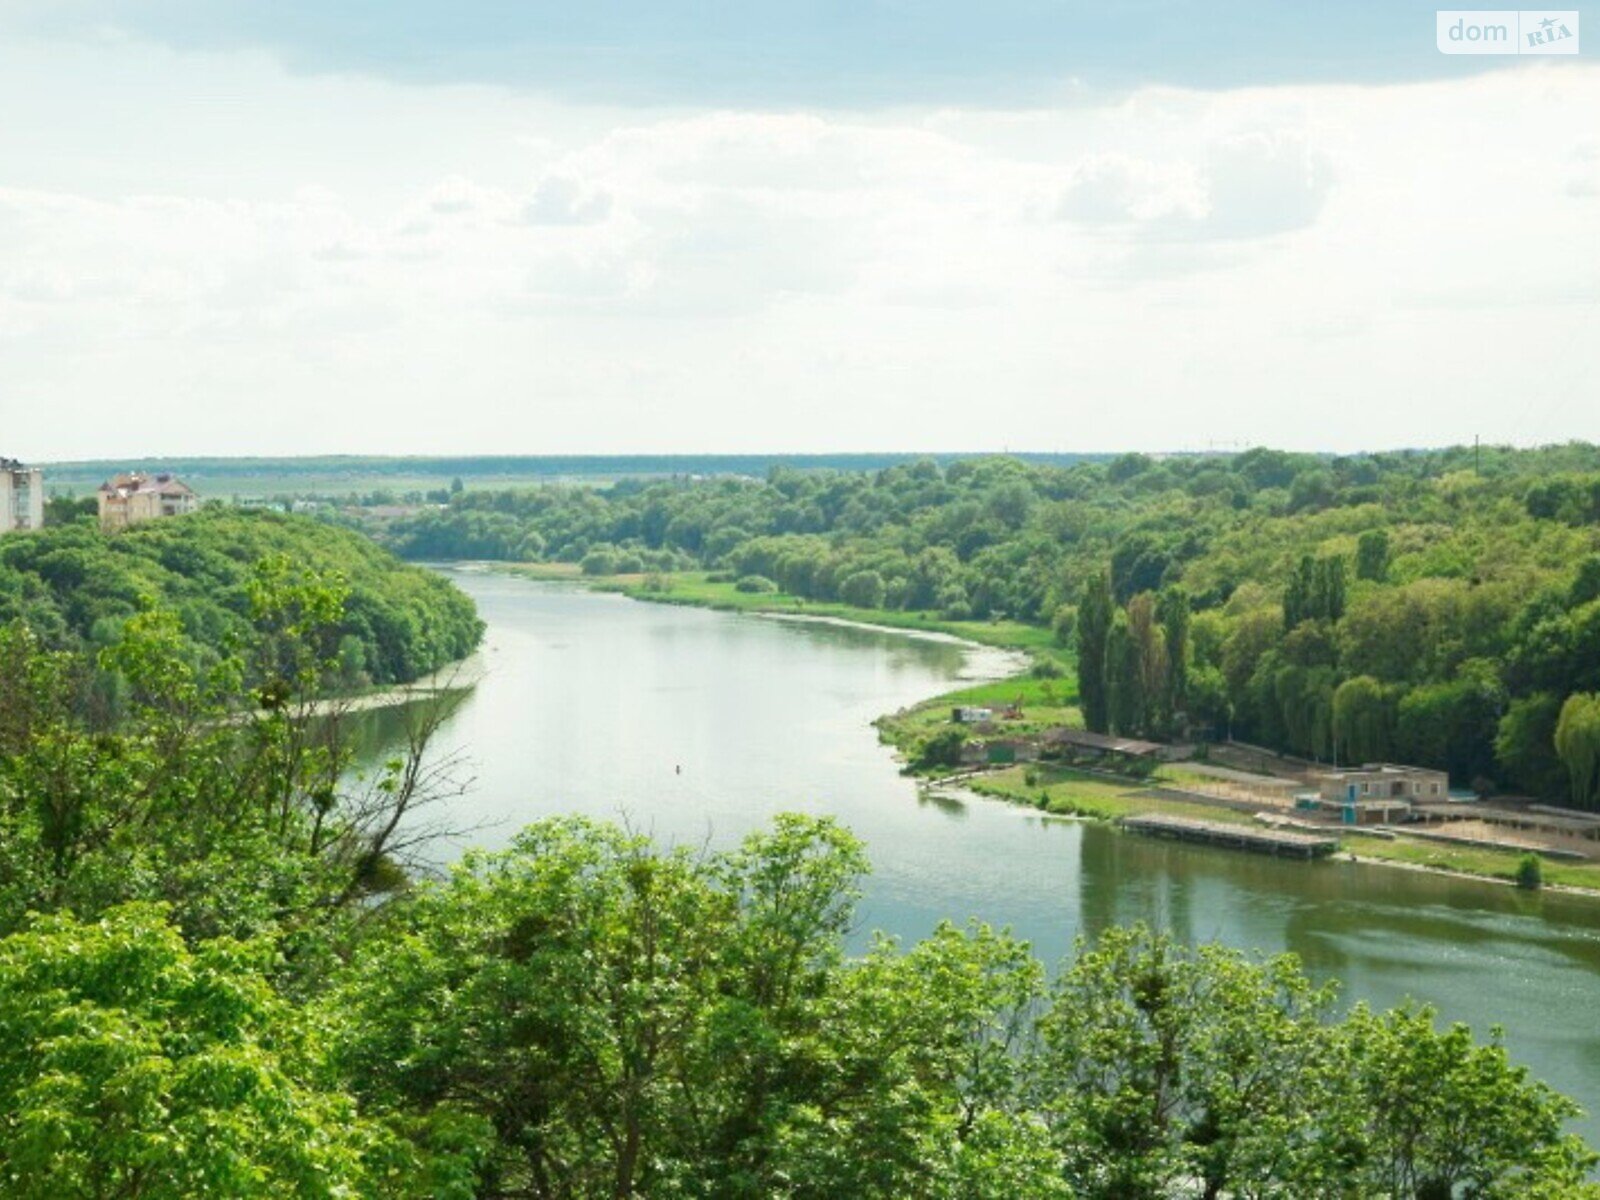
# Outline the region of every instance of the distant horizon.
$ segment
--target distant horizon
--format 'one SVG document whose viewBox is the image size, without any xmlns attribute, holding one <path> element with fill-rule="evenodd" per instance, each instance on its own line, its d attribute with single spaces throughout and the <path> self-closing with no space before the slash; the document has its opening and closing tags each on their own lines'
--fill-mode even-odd
<svg viewBox="0 0 1600 1200">
<path fill-rule="evenodd" d="M 164 453 L 36 459 L 14 454 L 6 455 L 29 466 L 65 468 L 120 464 L 213 463 L 262 463 L 395 462 L 399 463 L 460 462 L 494 463 L 699 460 L 724 461 L 792 459 L 956 459 L 980 457 L 1014 457 L 1024 459 L 1112 459 L 1128 453 L 1152 458 L 1179 457 L 1234 456 L 1255 450 L 1338 458 L 1474 449 L 1473 441 L 1450 441 L 1433 444 L 1374 446 L 1348 450 L 1303 448 L 1266 443 L 1195 448 L 1150 449 L 1123 447 L 1077 450 L 1033 448 L 930 448 L 724 451 L 715 450 L 535 452 L 371 453 L 331 451 L 290 454 Z M 1478 442 L 1477 449 L 1502 451 L 1538 451 L 1572 445 L 1593 446 L 1600 442 L 1580 437 L 1523 445 L 1506 442 Z"/>
</svg>

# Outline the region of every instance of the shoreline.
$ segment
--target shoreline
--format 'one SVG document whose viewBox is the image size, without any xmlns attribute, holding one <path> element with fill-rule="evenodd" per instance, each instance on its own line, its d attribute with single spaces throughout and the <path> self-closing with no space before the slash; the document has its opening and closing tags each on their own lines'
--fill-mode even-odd
<svg viewBox="0 0 1600 1200">
<path fill-rule="evenodd" d="M 763 619 L 858 629 L 958 647 L 966 651 L 968 664 L 957 678 L 967 683 L 996 683 L 1020 677 L 1030 668 L 1032 661 L 1023 651 L 989 645 L 940 630 L 918 630 L 857 620 L 840 616 L 754 609 L 747 613 Z M 992 669 L 982 667 L 981 663 L 986 657 L 993 665 Z"/>
<path fill-rule="evenodd" d="M 1029 667 L 1043 657 L 1026 646 L 980 641 L 945 628 L 927 628 L 879 622 L 832 613 L 806 613 L 784 605 L 763 605 L 758 597 L 742 603 L 718 603 L 714 598 L 651 591 L 629 577 L 590 577 L 567 570 L 539 571 L 536 565 L 475 561 L 433 565 L 438 569 L 504 574 L 537 582 L 566 583 L 592 591 L 620 595 L 639 602 L 673 604 L 752 615 L 771 619 L 833 625 L 960 645 L 970 657 L 992 655 L 1005 661 L 1006 667 L 958 678 L 961 685 L 892 713 L 882 714 L 872 722 L 882 744 L 889 746 L 903 765 L 906 761 L 906 747 L 885 727 L 910 715 L 935 710 L 969 687 L 1029 681 Z M 1436 864 L 1378 857 L 1341 848 L 1334 859 L 1360 864 L 1411 871 L 1489 885 L 1517 887 L 1513 877 Z M 964 799 L 968 797 L 1032 810 L 1040 815 L 1117 826 L 1116 817 L 1089 812 L 1053 812 L 1029 798 L 963 786 Z M 1600 884 L 1591 886 L 1549 881 L 1536 890 L 1600 901 Z M 918 789 L 938 786 L 938 778 L 916 778 Z M 1197 803 L 1190 805 L 1197 816 L 1216 811 Z M 1127 779 L 1129 790 L 1150 786 L 1146 781 Z M 1507 853 L 1486 846 L 1479 853 Z M 1404 845 L 1423 847 L 1424 843 L 1408 841 Z"/>
</svg>

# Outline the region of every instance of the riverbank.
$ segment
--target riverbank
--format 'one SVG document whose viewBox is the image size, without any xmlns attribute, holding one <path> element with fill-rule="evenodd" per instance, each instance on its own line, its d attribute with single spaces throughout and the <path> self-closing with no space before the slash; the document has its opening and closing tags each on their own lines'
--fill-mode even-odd
<svg viewBox="0 0 1600 1200">
<path fill-rule="evenodd" d="M 654 603 L 678 604 L 793 619 L 822 620 L 906 634 L 941 636 L 1012 653 L 1011 670 L 938 695 L 877 719 L 879 737 L 909 763 L 927 738 L 948 725 L 952 707 L 1015 707 L 1021 716 L 1003 723 L 1006 736 L 1025 737 L 1051 727 L 1081 725 L 1072 661 L 1067 651 L 1054 644 L 1049 629 L 1013 621 L 949 620 L 933 614 L 858 608 L 836 603 L 817 603 L 779 593 L 745 593 L 705 572 L 611 577 L 586 576 L 571 564 L 483 564 L 478 567 L 535 579 L 559 580 Z M 1189 783 L 1181 766 L 1161 766 L 1148 778 L 1123 777 L 1034 762 L 961 774 L 960 789 L 983 797 L 1023 805 L 1048 814 L 1108 822 L 1141 812 L 1191 816 L 1232 823 L 1253 824 L 1254 814 L 1199 797 L 1175 799 L 1151 789 Z M 1391 840 L 1360 836 L 1358 850 L 1347 835 L 1339 855 L 1374 864 L 1496 883 L 1513 883 L 1524 855 L 1516 851 L 1430 842 L 1406 837 L 1402 831 Z M 1600 899 L 1600 864 L 1543 859 L 1541 865 L 1545 887 Z M 936 791 L 945 785 L 937 775 L 924 778 L 924 786 Z"/>
<path fill-rule="evenodd" d="M 1118 777 L 1043 764 L 1028 764 L 962 776 L 960 787 L 978 795 L 1025 805 L 1047 813 L 1110 822 L 1144 812 L 1191 816 L 1237 824 L 1255 824 L 1253 813 L 1196 800 L 1172 798 L 1171 785 L 1184 783 L 1182 768 L 1159 767 L 1148 780 Z M 1514 884 L 1524 854 L 1514 851 L 1428 842 L 1397 833 L 1392 839 L 1346 834 L 1334 827 L 1333 832 L 1343 834 L 1339 857 L 1374 864 L 1503 884 Z M 1541 859 L 1544 887 L 1600 899 L 1600 864 Z M 941 781 L 931 778 L 927 786 L 937 789 Z"/>
</svg>

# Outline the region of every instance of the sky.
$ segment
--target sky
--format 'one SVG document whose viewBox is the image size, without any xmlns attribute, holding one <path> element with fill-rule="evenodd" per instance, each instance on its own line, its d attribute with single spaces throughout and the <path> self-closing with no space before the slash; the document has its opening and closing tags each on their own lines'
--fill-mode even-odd
<svg viewBox="0 0 1600 1200">
<path fill-rule="evenodd" d="M 1436 50 L 1434 10 L 1406 0 L 1328 4 L 1137 1 L 1112 6 L 1041 0 L 551 4 L 489 0 L 242 4 L 0 0 L 0 455 L 34 461 L 203 454 L 496 454 L 1288 448 L 1341 451 L 1470 442 L 1600 441 L 1600 68 L 1594 57 L 1455 57 Z M 1600 40 L 1600 9 L 1580 13 Z"/>
</svg>

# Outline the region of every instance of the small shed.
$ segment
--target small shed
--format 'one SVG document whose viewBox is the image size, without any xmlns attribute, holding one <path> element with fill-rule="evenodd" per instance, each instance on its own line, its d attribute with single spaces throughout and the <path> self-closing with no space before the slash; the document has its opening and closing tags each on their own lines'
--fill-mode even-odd
<svg viewBox="0 0 1600 1200">
<path fill-rule="evenodd" d="M 1182 749 L 1162 743 L 1063 727 L 1048 730 L 1041 738 L 1045 746 L 1061 750 L 1070 750 L 1108 756 L 1154 759 L 1164 761 L 1182 756 Z"/>
</svg>

